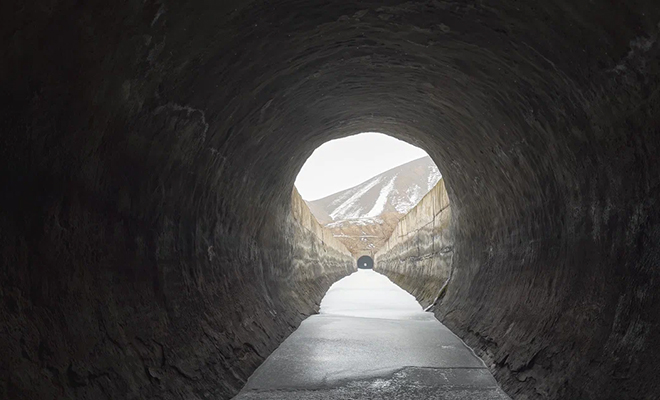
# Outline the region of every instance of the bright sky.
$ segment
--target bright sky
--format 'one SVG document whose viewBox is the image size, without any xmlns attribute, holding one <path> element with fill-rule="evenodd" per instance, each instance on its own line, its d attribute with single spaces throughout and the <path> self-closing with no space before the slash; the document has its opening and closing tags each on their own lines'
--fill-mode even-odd
<svg viewBox="0 0 660 400">
<path fill-rule="evenodd" d="M 316 149 L 303 166 L 297 177 L 295 185 L 302 197 L 308 201 L 319 199 L 357 185 L 387 170 L 427 155 L 425 151 L 407 143 L 384 134 L 369 132 L 327 142 Z"/>
</svg>

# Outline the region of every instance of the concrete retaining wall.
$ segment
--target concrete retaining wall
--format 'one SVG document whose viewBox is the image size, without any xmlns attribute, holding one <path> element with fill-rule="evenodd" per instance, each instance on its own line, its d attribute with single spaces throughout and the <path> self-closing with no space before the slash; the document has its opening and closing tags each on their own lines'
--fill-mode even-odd
<svg viewBox="0 0 660 400">
<path fill-rule="evenodd" d="M 309 209 L 307 205 L 295 188 L 294 187 L 291 200 L 291 215 L 300 225 L 320 241 L 322 245 L 328 247 L 328 250 L 332 250 L 349 257 L 353 260 L 353 256 L 344 244 L 335 238 L 332 232 L 328 229 L 324 227 L 318 222 Z"/>
<path fill-rule="evenodd" d="M 399 285 L 414 295 L 418 300 L 425 307 L 433 303 L 444 284 L 450 276 L 454 242 L 451 226 L 451 211 L 447 194 L 442 178 L 438 183 L 399 223 L 386 243 L 376 254 L 376 269 L 388 276 Z"/>
<path fill-rule="evenodd" d="M 292 267 L 288 273 L 297 280 L 314 282 L 319 281 L 327 281 L 327 276 L 338 280 L 337 270 L 346 274 L 356 269 L 356 260 L 345 245 L 333 237 L 332 232 L 320 225 L 294 187 L 291 200 L 291 227 L 293 231 L 289 230 L 287 237 L 292 238 L 291 245 L 293 252 L 291 257 Z"/>
</svg>

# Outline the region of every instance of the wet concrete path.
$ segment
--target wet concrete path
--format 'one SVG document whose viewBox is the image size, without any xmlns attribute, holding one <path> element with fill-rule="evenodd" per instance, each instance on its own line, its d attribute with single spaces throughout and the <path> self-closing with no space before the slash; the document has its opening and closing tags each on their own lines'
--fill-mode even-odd
<svg viewBox="0 0 660 400">
<path fill-rule="evenodd" d="M 334 284 L 327 293 L 321 304 L 320 314 L 309 317 L 254 373 L 236 399 L 468 399 L 472 400 L 509 399 L 501 390 L 483 362 L 457 337 L 429 313 L 424 312 L 413 296 L 397 286 L 386 277 L 371 270 L 360 270 Z"/>
</svg>

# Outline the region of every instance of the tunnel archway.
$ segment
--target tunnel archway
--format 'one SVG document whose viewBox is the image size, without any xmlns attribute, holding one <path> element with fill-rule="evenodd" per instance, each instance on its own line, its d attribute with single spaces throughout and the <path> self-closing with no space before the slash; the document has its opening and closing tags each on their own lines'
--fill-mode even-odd
<svg viewBox="0 0 660 400">
<path fill-rule="evenodd" d="M 660 355 L 657 329 L 659 322 L 660 165 L 657 135 L 659 123 L 658 1 L 616 2 L 532 1 L 524 6 L 500 1 L 453 3 L 441 1 L 284 1 L 124 3 L 100 10 L 93 4 L 17 5 L 1 37 L 6 63 L 2 63 L 1 162 L 2 320 L 11 329 L 1 333 L 0 354 L 8 379 L 0 389 L 6 398 L 110 397 L 233 396 L 260 362 L 310 313 L 330 284 L 350 271 L 340 258 L 322 258 L 323 248 L 292 219 L 292 187 L 303 161 L 324 141 L 365 131 L 381 131 L 424 148 L 443 172 L 453 209 L 452 224 L 455 240 L 452 280 L 434 313 L 482 356 L 506 391 L 519 398 L 622 398 L 632 393 L 657 397 L 659 390 L 653 359 Z M 428 277 L 426 269 L 394 279 L 412 293 Z"/>
<path fill-rule="evenodd" d="M 424 150 L 388 135 L 376 132 L 366 132 L 329 141 L 317 148 L 305 162 L 296 179 L 295 188 L 304 200 L 317 221 L 325 227 L 357 257 L 363 254 L 373 254 L 385 245 L 399 221 L 437 185 L 443 176 L 437 166 Z"/>
<path fill-rule="evenodd" d="M 357 261 L 357 265 L 358 269 L 373 269 L 374 267 L 374 262 L 373 258 L 367 255 L 362 255 Z"/>
</svg>

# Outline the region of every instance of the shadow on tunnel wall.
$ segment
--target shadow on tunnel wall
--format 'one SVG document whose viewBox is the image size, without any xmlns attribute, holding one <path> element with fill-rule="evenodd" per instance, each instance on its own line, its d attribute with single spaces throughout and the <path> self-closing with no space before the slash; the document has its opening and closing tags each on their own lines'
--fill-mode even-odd
<svg viewBox="0 0 660 400">
<path fill-rule="evenodd" d="M 484 358 L 505 390 L 516 399 L 656 399 L 660 394 L 655 361 L 660 355 L 660 269 L 659 62 L 658 27 L 660 11 L 656 0 L 575 2 L 567 0 L 511 2 L 289 0 L 273 1 L 174 2 L 166 0 L 109 4 L 6 2 L 2 6 L 0 81 L 0 243 L 2 250 L 0 277 L 0 398 L 229 398 L 265 356 L 313 310 L 329 284 L 347 272 L 339 264 L 300 275 L 292 267 L 299 229 L 291 218 L 291 190 L 297 172 L 314 149 L 327 140 L 364 131 L 381 131 L 424 148 L 442 170 L 452 208 L 454 275 L 436 315 Z"/>
</svg>

